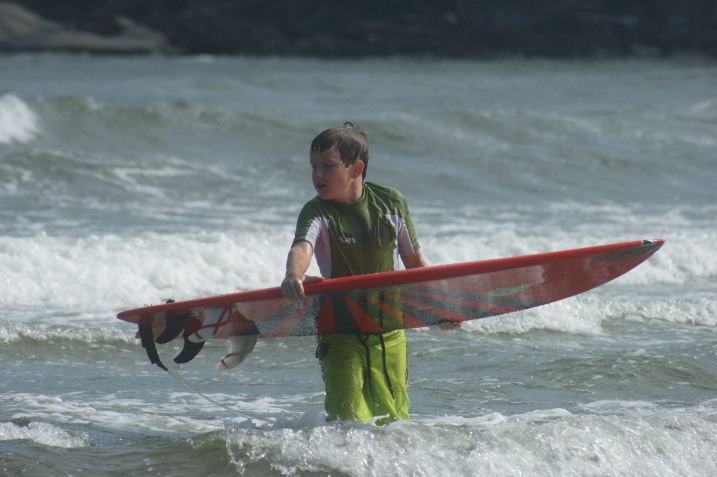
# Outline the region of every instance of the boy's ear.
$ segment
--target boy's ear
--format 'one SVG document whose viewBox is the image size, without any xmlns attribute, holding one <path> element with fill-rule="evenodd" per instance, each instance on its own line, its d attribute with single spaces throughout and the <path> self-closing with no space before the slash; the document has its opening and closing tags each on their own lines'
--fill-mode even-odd
<svg viewBox="0 0 717 477">
<path fill-rule="evenodd" d="M 352 177 L 355 178 L 361 176 L 365 167 L 365 163 L 361 160 L 356 160 L 353 165 L 353 170 Z"/>
</svg>

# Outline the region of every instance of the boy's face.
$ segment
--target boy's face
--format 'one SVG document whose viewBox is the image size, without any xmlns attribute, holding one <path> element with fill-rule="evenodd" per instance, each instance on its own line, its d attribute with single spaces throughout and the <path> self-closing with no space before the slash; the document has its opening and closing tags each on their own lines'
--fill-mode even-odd
<svg viewBox="0 0 717 477">
<path fill-rule="evenodd" d="M 359 189 L 362 181 L 361 173 L 363 168 L 363 163 L 357 160 L 354 164 L 347 166 L 341 160 L 340 155 L 336 148 L 332 147 L 320 153 L 311 154 L 310 158 L 310 162 L 312 169 L 312 178 L 313 184 L 320 198 L 324 200 L 334 200 L 338 202 L 351 202 L 355 199 L 354 195 L 358 185 Z"/>
</svg>

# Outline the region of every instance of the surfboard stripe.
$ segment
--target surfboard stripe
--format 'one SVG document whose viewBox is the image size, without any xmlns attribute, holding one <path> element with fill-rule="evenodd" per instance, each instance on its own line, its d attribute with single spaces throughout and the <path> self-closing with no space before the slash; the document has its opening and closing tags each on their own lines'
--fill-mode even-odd
<svg viewBox="0 0 717 477">
<path fill-rule="evenodd" d="M 327 296 L 321 296 L 322 302 L 319 316 L 317 318 L 317 334 L 322 335 L 333 334 L 337 332 L 336 322 L 333 302 L 333 298 L 329 295 Z"/>
<path fill-rule="evenodd" d="M 436 294 L 432 288 L 427 288 L 407 287 L 405 291 L 404 296 L 428 303 L 433 306 L 443 308 L 447 310 L 460 311 L 470 314 L 475 314 L 475 319 L 491 316 L 497 314 L 510 312 L 542 305 L 543 303 L 525 299 L 498 297 L 487 295 L 477 295 L 460 292 L 449 292 L 445 290 L 441 290 Z"/>
<path fill-rule="evenodd" d="M 413 307 L 414 315 L 420 312 L 421 316 L 427 315 L 431 317 L 431 323 L 434 324 L 443 321 L 465 321 L 487 316 L 486 315 L 478 316 L 475 314 L 466 313 L 466 308 L 458 306 L 452 307 L 448 307 L 444 304 L 435 305 L 428 302 L 405 298 L 404 303 Z M 439 317 L 437 322 L 434 317 Z"/>
<path fill-rule="evenodd" d="M 382 326 L 377 322 L 376 318 L 369 313 L 362 305 L 366 304 L 365 296 L 348 295 L 343 297 L 343 301 L 347 308 L 347 310 L 355 324 L 357 329 L 362 333 L 381 333 L 384 331 Z"/>
<path fill-rule="evenodd" d="M 381 326 L 386 330 L 393 330 L 405 328 L 406 326 L 404 315 L 400 306 L 401 293 L 393 287 L 392 288 L 384 290 L 377 294 L 366 294 L 367 309 L 370 314 L 381 317 Z"/>
</svg>

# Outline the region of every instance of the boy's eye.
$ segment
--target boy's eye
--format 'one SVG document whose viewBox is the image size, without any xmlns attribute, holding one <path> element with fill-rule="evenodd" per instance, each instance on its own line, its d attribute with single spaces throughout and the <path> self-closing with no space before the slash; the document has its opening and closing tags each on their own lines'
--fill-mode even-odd
<svg viewBox="0 0 717 477">
<path fill-rule="evenodd" d="M 328 170 L 332 169 L 336 167 L 336 164 L 324 164 L 318 165 L 312 164 L 311 166 L 312 170 L 315 170 L 319 169 L 324 170 Z"/>
</svg>

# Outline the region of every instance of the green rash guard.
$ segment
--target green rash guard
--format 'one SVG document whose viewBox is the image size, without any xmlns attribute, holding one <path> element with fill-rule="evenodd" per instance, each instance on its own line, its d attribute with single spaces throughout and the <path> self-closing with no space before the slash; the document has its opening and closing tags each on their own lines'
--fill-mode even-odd
<svg viewBox="0 0 717 477">
<path fill-rule="evenodd" d="M 368 182 L 364 186 L 362 195 L 357 203 L 343 204 L 314 198 L 305 205 L 299 215 L 294 242 L 304 240 L 312 245 L 316 260 L 323 277 L 331 278 L 395 270 L 398 266 L 400 257 L 417 253 L 419 246 L 405 200 L 398 190 Z M 406 341 L 403 329 L 378 335 L 361 335 L 341 334 L 320 336 L 317 350 L 326 390 L 325 406 L 329 420 L 356 420 L 366 423 L 377 417 L 377 424 L 408 418 L 409 399 L 407 391 Z"/>
<path fill-rule="evenodd" d="M 364 186 L 362 195 L 358 202 L 351 204 L 345 204 L 322 200 L 316 197 L 307 203 L 299 214 L 294 242 L 304 240 L 311 244 L 323 278 L 331 278 L 395 270 L 398 266 L 398 255 L 405 256 L 418 252 L 419 246 L 405 200 L 399 191 L 395 189 L 367 182 Z"/>
</svg>

